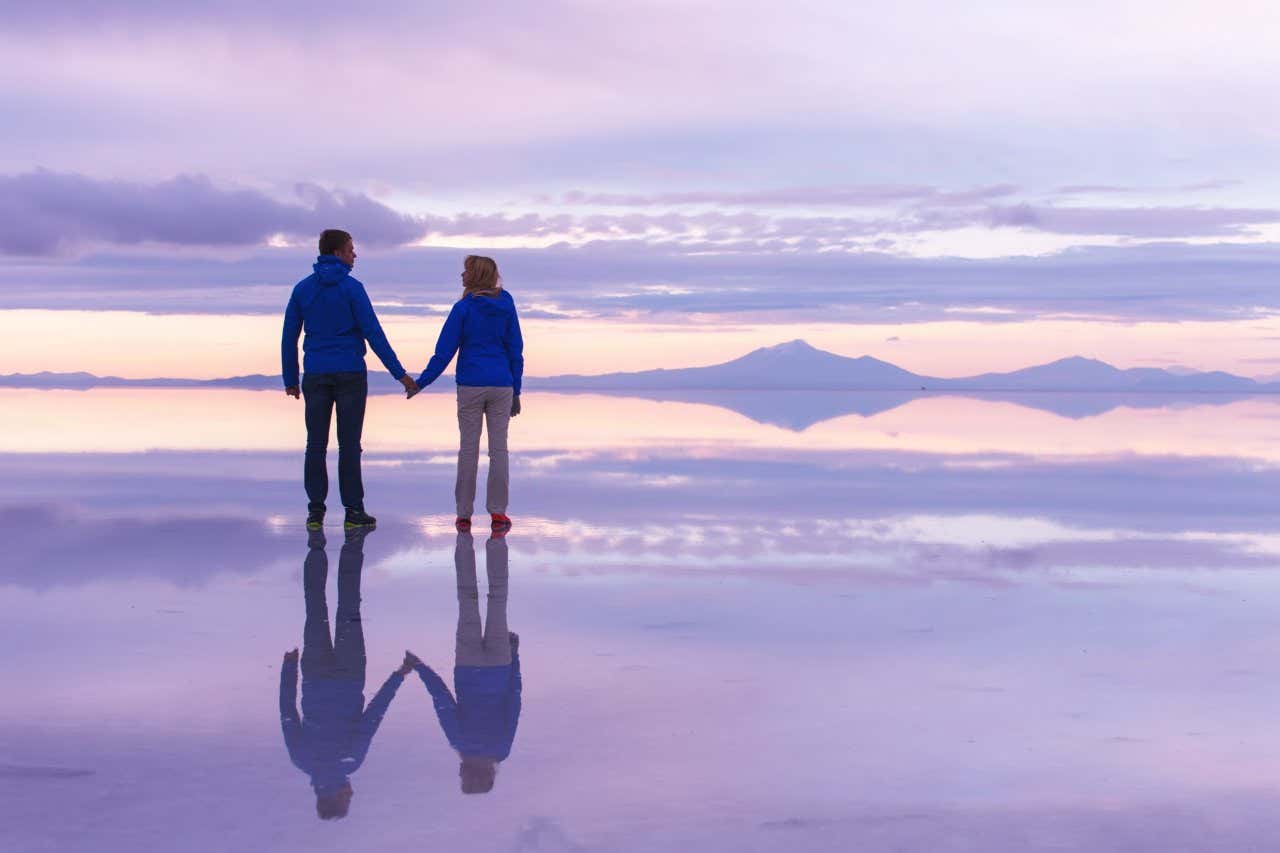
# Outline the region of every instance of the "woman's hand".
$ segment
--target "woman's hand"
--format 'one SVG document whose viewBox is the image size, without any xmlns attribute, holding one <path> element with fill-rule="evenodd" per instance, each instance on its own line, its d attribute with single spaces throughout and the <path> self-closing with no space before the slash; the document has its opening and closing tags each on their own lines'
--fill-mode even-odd
<svg viewBox="0 0 1280 853">
<path fill-rule="evenodd" d="M 403 676 L 407 675 L 412 671 L 414 667 L 421 663 L 420 659 L 410 651 L 406 650 L 402 664 L 396 671 Z"/>
<path fill-rule="evenodd" d="M 521 413 L 521 406 L 520 395 L 516 393 L 513 397 L 510 414 L 511 417 L 515 417 Z"/>
</svg>

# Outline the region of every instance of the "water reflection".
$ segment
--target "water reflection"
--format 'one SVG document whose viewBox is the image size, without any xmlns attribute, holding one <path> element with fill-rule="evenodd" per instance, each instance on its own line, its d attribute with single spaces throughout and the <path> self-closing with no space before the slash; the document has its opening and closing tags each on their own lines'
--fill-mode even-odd
<svg viewBox="0 0 1280 853">
<path fill-rule="evenodd" d="M 455 650 L 454 694 L 432 668 L 419 662 L 416 669 L 430 693 L 438 721 L 451 747 L 458 753 L 461 791 L 468 794 L 486 793 L 493 788 L 499 763 L 510 755 L 521 711 L 521 682 L 518 635 L 509 631 L 507 618 L 509 549 L 504 535 L 495 533 L 485 544 L 486 570 L 488 585 L 486 614 L 482 625 L 479 603 L 479 591 L 473 537 L 469 532 L 459 532 L 455 545 L 458 615 Z"/>
<path fill-rule="evenodd" d="M 391 674 L 366 708 L 364 700 L 366 653 L 360 610 L 360 588 L 366 530 L 347 532 L 339 557 L 336 627 L 331 637 L 326 591 L 328 568 L 324 531 L 309 533 L 304 569 L 305 626 L 301 665 L 302 681 L 301 716 L 297 704 L 298 649 L 284 654 L 280 685 L 281 725 L 288 754 L 293 764 L 309 776 L 316 798 L 316 814 L 322 819 L 342 818 L 347 814 L 353 794 L 350 777 L 361 767 L 377 730 L 407 672 L 407 664 Z"/>
</svg>

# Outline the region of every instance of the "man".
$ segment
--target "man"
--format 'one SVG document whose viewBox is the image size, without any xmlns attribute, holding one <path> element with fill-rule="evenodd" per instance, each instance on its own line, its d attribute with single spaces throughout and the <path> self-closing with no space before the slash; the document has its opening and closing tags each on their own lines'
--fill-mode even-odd
<svg viewBox="0 0 1280 853">
<path fill-rule="evenodd" d="M 344 526 L 347 530 L 374 526 L 377 520 L 365 512 L 360 462 L 362 432 L 367 393 L 367 374 L 364 359 L 367 341 L 388 371 L 410 392 L 417 392 L 416 382 L 406 374 L 384 334 L 362 283 L 350 275 L 357 256 L 350 233 L 330 228 L 321 233 L 314 273 L 295 285 L 285 313 L 282 338 L 282 373 L 286 393 L 293 398 L 305 397 L 306 447 L 303 479 L 308 498 L 307 529 L 318 530 L 323 526 L 328 488 L 326 456 L 332 412 L 337 407 L 338 469 L 341 500 L 346 510 Z M 297 341 L 303 329 L 304 373 L 300 386 Z"/>
</svg>

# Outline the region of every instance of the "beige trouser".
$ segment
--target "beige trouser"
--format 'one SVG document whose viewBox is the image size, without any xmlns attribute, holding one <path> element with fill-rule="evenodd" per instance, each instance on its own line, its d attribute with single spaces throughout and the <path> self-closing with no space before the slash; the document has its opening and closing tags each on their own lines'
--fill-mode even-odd
<svg viewBox="0 0 1280 853">
<path fill-rule="evenodd" d="M 486 570 L 488 585 L 486 616 L 482 625 L 479 604 L 478 581 L 472 535 L 468 532 L 460 532 L 457 537 L 455 549 L 455 562 L 459 611 L 456 635 L 455 666 L 498 666 L 510 664 L 512 657 L 507 618 L 508 584 L 508 550 L 505 538 L 489 539 L 486 543 Z"/>
<path fill-rule="evenodd" d="M 467 518 L 471 517 L 474 507 L 482 418 L 487 422 L 489 464 L 486 495 L 486 509 L 490 514 L 506 512 L 509 494 L 509 462 L 507 442 L 513 391 L 512 387 L 484 386 L 457 386 L 458 418 L 460 437 L 455 495 L 457 516 Z"/>
</svg>

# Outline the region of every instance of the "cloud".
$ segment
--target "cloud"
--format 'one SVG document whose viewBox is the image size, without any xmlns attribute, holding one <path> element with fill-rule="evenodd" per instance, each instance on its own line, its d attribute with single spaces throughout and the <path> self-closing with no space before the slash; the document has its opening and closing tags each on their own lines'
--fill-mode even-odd
<svg viewBox="0 0 1280 853">
<path fill-rule="evenodd" d="M 1280 209 L 1213 208 L 1181 206 L 1173 207 L 1073 207 L 1021 204 L 989 207 L 975 222 L 962 216 L 951 219 L 959 225 L 985 224 L 991 227 L 1015 227 L 1051 233 L 1075 235 L 1106 235 L 1141 238 L 1175 238 L 1236 236 L 1246 234 L 1249 226 L 1280 222 Z M 934 216 L 933 225 L 942 226 L 946 220 Z"/>
<path fill-rule="evenodd" d="M 1273 286 L 1280 245 L 1198 246 L 1168 243 L 1119 248 L 1078 249 L 1046 256 L 979 260 L 898 257 L 874 252 L 819 252 L 787 246 L 771 252 L 763 240 L 721 244 L 618 239 L 514 249 L 474 242 L 466 248 L 397 248 L 361 254 L 359 274 L 379 301 L 414 306 L 424 301 L 448 301 L 464 254 L 476 251 L 497 257 L 508 285 L 523 303 L 559 312 L 581 312 L 600 317 L 686 317 L 691 313 L 765 321 L 910 322 L 955 317 L 955 309 L 985 308 L 987 313 L 969 315 L 976 322 L 1006 322 L 1041 316 L 1077 315 L 1126 320 L 1234 319 L 1280 312 L 1280 298 Z M 277 313 L 289 287 L 310 270 L 310 248 L 260 250 L 218 258 L 98 253 L 70 261 L 16 259 L 0 267 L 0 308 L 107 308 L 155 311 Z"/>
<path fill-rule="evenodd" d="M 479 185 L 498 192 L 557 195 L 593 176 L 620 197 L 659 195 L 671 182 L 730 183 L 728 193 L 752 185 L 804 186 L 826 179 L 854 189 L 961 181 L 964 186 L 1157 183 L 1179 187 L 1228 163 L 1249 181 L 1272 181 L 1277 117 L 1263 109 L 1278 58 L 1270 38 L 1278 13 L 1255 0 L 1222 0 L 1210 36 L 1197 5 L 1138 0 L 1126 4 L 1119 39 L 1098 39 L 1098 10 L 1090 4 L 999 4 L 999 27 L 975 26 L 972 11 L 956 4 L 913 0 L 892 7 L 813 0 L 793 9 L 754 0 L 736 5 L 732 16 L 715 4 L 661 2 L 426 4 L 394 0 L 363 16 L 332 2 L 67 2 L 6 4 L 0 43 L 8 61 L 0 73 L 0 106 L 8 118 L 0 170 L 36 166 L 139 178 L 225 164 L 232 173 L 263 181 L 307 179 L 348 186 L 376 180 L 435 194 L 443 184 L 469 196 Z M 341 30 L 341 53 L 323 46 L 333 26 Z M 325 115 L 324 100 L 352 108 Z M 1035 80 L 1036 97 L 1024 98 L 1027 80 Z M 822 190 L 803 203 L 827 204 Z M 1159 19 L 1160 27 L 1129 25 Z"/>
<path fill-rule="evenodd" d="M 11 224 L 0 233 L 0 253 L 35 256 L 60 255 L 96 245 L 164 244 L 187 247 L 241 247 L 261 245 L 275 235 L 309 239 L 327 227 L 341 227 L 359 234 L 362 241 L 374 245 L 395 245 L 420 237 L 424 227 L 420 219 L 397 212 L 364 194 L 329 190 L 313 184 L 297 184 L 292 201 L 281 201 L 253 189 L 220 188 L 203 175 L 184 175 L 153 183 L 95 179 L 84 175 L 39 170 L 0 178 L 0 218 Z"/>
<path fill-rule="evenodd" d="M 463 214 L 427 217 L 422 220 L 430 235 L 449 237 L 466 235 L 484 238 L 522 237 L 528 239 L 557 238 L 572 242 L 630 237 L 679 243 L 724 243 L 723 251 L 866 250 L 898 238 L 966 229 L 1018 229 L 1025 232 L 1099 238 L 1165 239 L 1250 237 L 1254 226 L 1280 222 L 1280 209 L 1175 206 L 1155 207 L 1087 207 L 1029 204 L 965 206 L 953 194 L 939 201 L 936 195 L 914 200 L 903 208 L 881 210 L 862 215 L 776 215 L 767 211 L 768 201 L 758 209 L 572 214 Z M 704 193 L 677 196 L 670 204 L 681 207 L 681 198 L 722 199 L 716 206 L 745 205 L 754 194 Z M 658 205 L 665 196 L 649 196 L 616 203 L 621 206 Z M 583 196 L 583 205 L 612 204 L 610 195 Z M 567 193 L 564 202 L 578 197 Z"/>
<path fill-rule="evenodd" d="M 972 204 L 983 200 L 1016 194 L 1019 188 L 1010 184 L 998 184 L 959 191 L 949 191 L 938 187 L 901 185 L 825 186 L 796 187 L 754 191 L 692 191 L 649 194 L 627 193 L 593 193 L 576 190 L 567 192 L 560 198 L 561 204 L 634 207 L 651 206 L 707 205 L 724 206 L 822 206 L 873 207 L 893 203 L 910 202 L 944 206 Z"/>
</svg>

